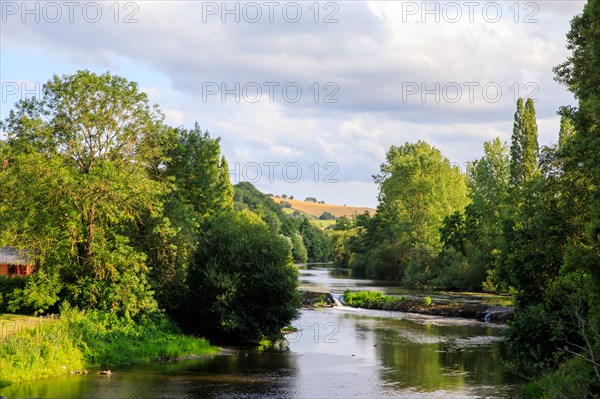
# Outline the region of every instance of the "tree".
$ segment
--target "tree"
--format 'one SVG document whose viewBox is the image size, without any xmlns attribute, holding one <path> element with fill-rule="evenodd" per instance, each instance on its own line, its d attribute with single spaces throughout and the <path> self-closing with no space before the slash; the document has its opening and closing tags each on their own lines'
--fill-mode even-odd
<svg viewBox="0 0 600 399">
<path fill-rule="evenodd" d="M 380 174 L 373 177 L 379 186 L 379 203 L 376 214 L 372 217 L 367 214 L 357 215 L 355 219 L 356 234 L 349 238 L 347 247 L 353 252 L 349 262 L 354 274 L 381 278 L 402 279 L 408 284 L 417 285 L 425 284 L 433 277 L 438 253 L 442 247 L 440 241 L 440 230 L 446 217 L 457 211 L 462 211 L 468 202 L 465 180 L 458 167 L 453 166 L 440 152 L 425 142 L 420 141 L 416 143 L 406 143 L 403 147 L 392 146 L 386 155 L 386 163 L 381 165 Z"/>
<path fill-rule="evenodd" d="M 336 223 L 332 226 L 333 230 L 349 230 L 354 227 L 355 221 L 347 216 L 340 216 L 340 217 L 336 219 Z"/>
<path fill-rule="evenodd" d="M 300 219 L 290 217 L 286 217 L 282 224 L 280 232 L 286 237 L 289 238 L 292 246 L 292 253 L 293 261 L 301 263 L 307 262 L 308 258 L 308 253 L 304 244 L 304 242 L 299 230 L 300 224 L 301 223 Z"/>
<path fill-rule="evenodd" d="M 337 268 L 346 268 L 350 267 L 350 261 L 352 257 L 352 252 L 350 246 L 351 239 L 356 235 L 356 229 L 346 229 L 344 230 L 335 230 L 331 235 L 331 246 L 332 260 Z"/>
<path fill-rule="evenodd" d="M 532 99 L 528 98 L 524 105 L 523 99 L 519 98 L 517 102 L 517 108 L 514 118 L 513 132 L 511 140 L 511 182 L 514 187 L 518 187 L 533 176 L 537 170 L 537 160 L 539 151 L 538 140 L 538 132 L 534 104 Z"/>
<path fill-rule="evenodd" d="M 273 339 L 281 337 L 281 329 L 287 325 L 298 315 L 299 295 L 296 290 L 298 282 L 297 269 L 293 266 L 288 243 L 285 239 L 272 232 L 266 224 L 257 216 L 248 211 L 228 212 L 211 218 L 205 225 L 188 279 L 190 290 L 190 301 L 187 309 L 188 313 L 183 321 L 190 328 L 220 342 L 257 342 L 264 337 Z"/>
<path fill-rule="evenodd" d="M 169 311 L 173 311 L 182 305 L 185 294 L 185 280 L 188 269 L 197 245 L 199 230 L 206 219 L 216 214 L 231 210 L 233 206 L 233 187 L 229 180 L 227 163 L 220 151 L 219 138 L 214 139 L 196 123 L 193 129 L 178 128 L 170 130 L 161 146 L 165 149 L 165 161 L 156 171 L 155 178 L 171 185 L 172 189 L 162 196 L 162 201 L 165 205 L 162 214 L 155 217 L 148 215 L 138 244 L 148 256 L 148 262 L 151 267 L 151 276 L 155 295 L 161 307 Z"/>
<path fill-rule="evenodd" d="M 543 376 L 537 385 L 545 388 L 548 397 L 575 397 L 572 384 L 559 383 L 565 381 L 577 381 L 580 397 L 592 397 L 600 392 L 600 368 L 597 361 L 600 355 L 600 244 L 600 140 L 600 25 L 600 0 L 590 0 L 584 7 L 582 14 L 574 17 L 567 38 L 567 48 L 572 52 L 568 60 L 554 69 L 557 81 L 567 85 L 578 101 L 578 107 L 562 107 L 559 112 L 561 116 L 561 129 L 558 148 L 545 149 L 542 153 L 542 174 L 525 187 L 524 206 L 507 241 L 510 245 L 509 263 L 513 285 L 518 289 L 516 318 L 508 331 L 508 347 L 515 362 Z"/>
<path fill-rule="evenodd" d="M 330 213 L 330 212 L 324 211 L 326 212 L 322 212 L 324 213 L 320 215 L 319 219 L 322 220 L 335 220 L 335 216 Z"/>
<path fill-rule="evenodd" d="M 302 222 L 299 229 L 308 254 L 308 262 L 325 262 L 330 260 L 330 252 L 329 239 L 327 233 L 322 230 L 318 227 L 312 224 L 306 217 Z"/>
<path fill-rule="evenodd" d="M 380 190 L 377 216 L 384 219 L 392 226 L 394 236 L 403 241 L 408 240 L 414 246 L 422 246 L 435 250 L 440 249 L 439 230 L 445 217 L 458 210 L 462 210 L 468 202 L 465 180 L 458 167 L 452 166 L 439 150 L 422 141 L 413 144 L 409 143 L 399 147 L 392 146 L 386 155 L 386 163 L 381 165 L 380 174 L 374 177 Z"/>
<path fill-rule="evenodd" d="M 197 123 L 191 131 L 181 128 L 175 130 L 175 145 L 167 152 L 166 175 L 174 177 L 176 186 L 183 200 L 192 206 L 197 217 L 204 218 L 231 209 L 233 205 L 234 189 L 230 182 L 227 162 L 220 152 L 220 139 L 212 139 L 207 131 L 202 131 Z"/>
<path fill-rule="evenodd" d="M 464 254 L 469 258 L 470 268 L 481 268 L 484 273 L 488 273 L 488 280 L 486 286 L 487 290 L 507 289 L 506 276 L 501 274 L 501 253 L 504 248 L 504 225 L 509 213 L 510 186 L 511 166 L 508 147 L 497 138 L 492 141 L 484 143 L 484 156 L 480 159 L 469 165 L 467 172 L 467 185 L 469 189 L 469 196 L 472 203 L 465 212 L 466 224 L 472 228 L 467 234 L 470 245 Z"/>
<path fill-rule="evenodd" d="M 575 129 L 572 117 L 568 112 L 562 112 L 561 117 L 559 135 L 559 140 L 558 142 L 559 148 L 563 149 L 574 135 L 575 133 L 574 129 Z"/>
<path fill-rule="evenodd" d="M 467 170 L 467 184 L 469 191 L 469 196 L 473 204 L 488 222 L 491 228 L 500 226 L 501 218 L 504 213 L 509 194 L 510 174 L 510 161 L 508 147 L 497 138 L 492 141 L 484 143 L 484 156 L 480 159 L 470 164 Z"/>
<path fill-rule="evenodd" d="M 44 85 L 41 98 L 21 100 L 10 113 L 6 123 L 11 154 L 9 161 L 10 166 L 2 176 L 2 186 L 14 189 L 0 193 L 0 200 L 3 204 L 2 241 L 20 248 L 28 248 L 37 254 L 39 264 L 47 268 L 47 274 L 59 273 L 64 284 L 65 296 L 74 304 L 83 307 L 96 307 L 129 316 L 156 308 L 147 280 L 146 255 L 131 244 L 131 233 L 144 223 L 142 216 L 159 214 L 162 210 L 160 196 L 168 190 L 167 185 L 152 178 L 151 174 L 162 161 L 162 148 L 156 145 L 164 135 L 163 117 L 158 110 L 150 107 L 146 94 L 139 91 L 137 84 L 109 73 L 99 75 L 86 71 L 78 71 L 75 75 L 55 77 Z"/>
</svg>

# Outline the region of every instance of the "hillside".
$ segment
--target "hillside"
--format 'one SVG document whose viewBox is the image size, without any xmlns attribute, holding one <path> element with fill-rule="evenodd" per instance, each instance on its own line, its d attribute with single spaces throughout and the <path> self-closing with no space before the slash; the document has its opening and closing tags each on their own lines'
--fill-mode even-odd
<svg viewBox="0 0 600 399">
<path fill-rule="evenodd" d="M 281 201 L 285 201 L 291 204 L 293 209 L 313 216 L 317 218 L 325 212 L 329 212 L 336 217 L 345 216 L 350 216 L 354 214 L 361 214 L 367 211 L 372 215 L 377 211 L 373 208 L 365 207 L 358 207 L 337 205 L 316 203 L 299 200 L 284 199 L 276 197 L 272 197 L 275 203 L 280 203 Z"/>
</svg>

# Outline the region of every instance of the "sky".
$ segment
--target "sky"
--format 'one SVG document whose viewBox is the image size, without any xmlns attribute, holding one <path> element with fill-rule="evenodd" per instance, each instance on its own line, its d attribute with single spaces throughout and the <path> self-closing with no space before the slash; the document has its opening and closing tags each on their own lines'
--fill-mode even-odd
<svg viewBox="0 0 600 399">
<path fill-rule="evenodd" d="M 170 125 L 192 127 L 195 122 L 221 140 L 222 151 L 228 161 L 232 182 L 250 181 L 265 193 L 294 195 L 298 200 L 310 196 L 329 203 L 376 207 L 378 188 L 373 181 L 390 146 L 423 140 L 437 148 L 465 172 L 467 163 L 483 156 L 483 143 L 496 137 L 509 143 L 517 97 L 534 98 L 541 146 L 557 142 L 559 124 L 558 107 L 576 102 L 565 87 L 554 81 L 553 67 L 565 61 L 569 54 L 565 44 L 571 18 L 582 11 L 584 1 L 242 1 L 0 1 L 0 118 L 4 120 L 16 101 L 41 94 L 42 87 L 53 75 L 71 74 L 79 70 L 116 74 L 138 83 L 153 104 L 158 104 Z"/>
</svg>

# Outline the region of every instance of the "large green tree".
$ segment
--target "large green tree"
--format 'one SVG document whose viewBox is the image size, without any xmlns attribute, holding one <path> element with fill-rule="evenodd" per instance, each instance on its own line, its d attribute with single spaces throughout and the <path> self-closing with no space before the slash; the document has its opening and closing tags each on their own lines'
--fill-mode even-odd
<svg viewBox="0 0 600 399">
<path fill-rule="evenodd" d="M 403 146 L 392 146 L 386 154 L 386 162 L 381 165 L 380 172 L 374 179 L 379 186 L 379 203 L 376 214 L 372 217 L 365 215 L 356 218 L 356 235 L 350 238 L 348 247 L 357 254 L 350 259 L 350 264 L 355 272 L 382 278 L 404 279 L 408 284 L 425 284 L 433 275 L 432 267 L 436 261 L 437 254 L 441 248 L 440 231 L 444 218 L 457 211 L 462 211 L 468 202 L 465 179 L 459 168 L 455 166 L 436 149 L 422 141 L 415 143 L 407 143 Z"/>
<path fill-rule="evenodd" d="M 480 290 L 487 277 L 485 288 L 489 290 L 496 290 L 505 286 L 498 274 L 499 260 L 504 241 L 503 226 L 508 207 L 510 172 L 509 152 L 507 146 L 497 138 L 484 144 L 484 157 L 469 164 L 467 171 L 468 196 L 472 202 L 462 211 L 458 211 L 445 219 L 441 232 L 444 249 L 441 254 L 441 275 L 434 281 L 440 285 L 454 289 Z"/>
<path fill-rule="evenodd" d="M 296 290 L 298 282 L 296 269 L 292 262 L 289 243 L 286 239 L 276 234 L 257 215 L 245 210 L 238 212 L 227 212 L 209 219 L 203 230 L 197 252 L 188 277 L 188 284 L 190 288 L 190 302 L 185 315 L 184 323 L 195 331 L 199 331 L 218 341 L 257 342 L 264 337 L 273 339 L 281 337 L 281 329 L 287 325 L 298 315 L 299 295 Z"/>
<path fill-rule="evenodd" d="M 445 217 L 458 210 L 462 210 L 468 202 L 465 179 L 459 168 L 451 164 L 449 160 L 443 156 L 441 152 L 423 141 L 415 143 L 407 143 L 403 146 L 392 146 L 386 154 L 386 162 L 380 166 L 380 174 L 374 177 L 380 189 L 378 212 L 393 225 L 394 235 L 417 245 L 422 245 L 434 250 L 440 249 L 439 230 Z"/>
<path fill-rule="evenodd" d="M 168 187 L 151 177 L 149 170 L 160 161 L 162 149 L 155 144 L 165 132 L 160 112 L 150 106 L 146 95 L 139 91 L 137 84 L 109 73 L 99 75 L 81 70 L 74 75 L 55 77 L 44 85 L 41 97 L 18 101 L 7 119 L 6 126 L 11 153 L 8 167 L 2 174 L 2 186 L 11 188 L 0 193 L 0 201 L 3 205 L 2 242 L 35 252 L 46 273 L 60 273 L 66 297 L 79 306 L 92 306 L 129 315 L 156 307 L 147 282 L 146 255 L 131 245 L 129 231 L 144 223 L 143 215 L 160 213 L 162 208 L 159 197 Z"/>
<path fill-rule="evenodd" d="M 197 248 L 199 232 L 208 217 L 233 209 L 233 187 L 229 180 L 227 161 L 222 156 L 218 138 L 211 138 L 207 131 L 203 132 L 197 124 L 191 129 L 179 128 L 171 128 L 160 144 L 165 152 L 164 160 L 155 171 L 154 178 L 172 187 L 160 197 L 164 205 L 163 212 L 157 216 L 147 215 L 137 244 L 148 254 L 152 281 L 155 294 L 160 306 L 170 311 L 178 312 L 177 308 L 184 305 L 186 294 L 186 277 L 193 254 Z"/>
</svg>

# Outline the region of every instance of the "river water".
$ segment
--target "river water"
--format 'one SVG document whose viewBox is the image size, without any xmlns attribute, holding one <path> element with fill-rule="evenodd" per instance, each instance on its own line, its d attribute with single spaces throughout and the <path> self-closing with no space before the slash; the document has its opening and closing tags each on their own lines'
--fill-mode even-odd
<svg viewBox="0 0 600 399">
<path fill-rule="evenodd" d="M 289 335 L 290 351 L 282 353 L 265 353 L 245 351 L 204 359 L 144 365 L 114 371 L 110 377 L 95 374 L 70 376 L 11 386 L 0 390 L 0 396 L 59 398 L 261 398 L 450 398 L 513 398 L 517 396 L 519 382 L 503 371 L 502 363 L 503 346 L 500 326 L 477 321 L 338 307 L 319 310 L 302 310 L 300 318 L 293 323 L 299 331 Z M 301 269 L 301 284 L 303 288 L 324 289 L 373 289 L 386 290 L 386 286 L 371 280 L 351 279 L 325 268 Z"/>
</svg>

